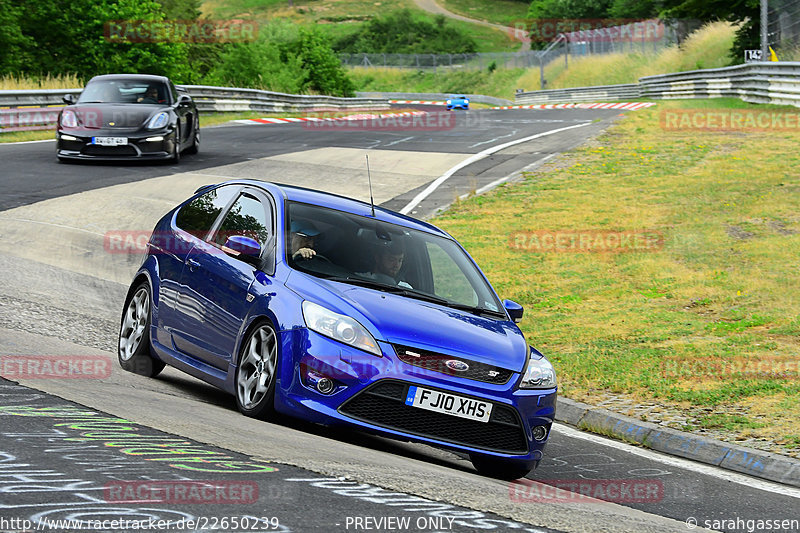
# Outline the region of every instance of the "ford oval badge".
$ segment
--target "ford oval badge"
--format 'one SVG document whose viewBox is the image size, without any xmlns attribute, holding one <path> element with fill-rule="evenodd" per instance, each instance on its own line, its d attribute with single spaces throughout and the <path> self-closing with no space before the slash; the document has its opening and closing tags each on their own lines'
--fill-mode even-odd
<svg viewBox="0 0 800 533">
<path fill-rule="evenodd" d="M 452 370 L 456 371 L 461 372 L 465 371 L 469 369 L 469 365 L 465 362 L 458 360 L 447 360 L 445 363 L 446 366 Z"/>
</svg>

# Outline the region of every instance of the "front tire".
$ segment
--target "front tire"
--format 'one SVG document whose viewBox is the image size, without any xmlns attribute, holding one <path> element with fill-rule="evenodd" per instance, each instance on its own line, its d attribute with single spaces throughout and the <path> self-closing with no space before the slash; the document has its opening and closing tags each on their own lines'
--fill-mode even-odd
<svg viewBox="0 0 800 533">
<path fill-rule="evenodd" d="M 196 119 L 193 127 L 194 131 L 192 146 L 188 147 L 185 153 L 193 155 L 198 153 L 200 144 L 200 136 L 199 119 Z"/>
<path fill-rule="evenodd" d="M 181 135 L 180 126 L 177 126 L 175 130 L 175 135 L 174 148 L 171 160 L 172 163 L 177 164 L 180 162 L 181 154 Z"/>
<path fill-rule="evenodd" d="M 513 461 L 489 458 L 475 454 L 470 454 L 470 459 L 478 473 L 485 476 L 508 481 L 514 480 L 526 477 L 538 464 L 538 461 L 532 466 L 528 463 L 522 463 Z"/>
<path fill-rule="evenodd" d="M 162 361 L 153 358 L 150 351 L 151 299 L 150 289 L 148 282 L 142 282 L 131 292 L 126 300 L 120 326 L 118 349 L 118 357 L 121 367 L 127 371 L 149 377 L 153 377 L 162 371 L 165 365 Z"/>
<path fill-rule="evenodd" d="M 269 418 L 275 414 L 274 400 L 277 376 L 279 365 L 277 336 L 273 327 L 268 323 L 264 322 L 253 328 L 243 343 L 235 376 L 237 406 L 241 413 L 247 416 L 257 418 Z"/>
</svg>

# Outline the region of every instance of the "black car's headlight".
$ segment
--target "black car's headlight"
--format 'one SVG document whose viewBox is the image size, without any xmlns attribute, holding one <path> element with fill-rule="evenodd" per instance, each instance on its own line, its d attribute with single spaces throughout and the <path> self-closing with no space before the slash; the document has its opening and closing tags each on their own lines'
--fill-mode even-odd
<svg viewBox="0 0 800 533">
<path fill-rule="evenodd" d="M 309 301 L 304 301 L 302 305 L 303 317 L 309 329 L 338 341 L 358 348 L 378 356 L 382 356 L 381 351 L 372 335 L 358 322 L 352 318 L 332 311 L 324 307 Z"/>
<path fill-rule="evenodd" d="M 147 129 L 160 129 L 165 128 L 169 120 L 169 114 L 166 112 L 162 112 L 153 116 L 149 121 L 147 125 Z"/>
<path fill-rule="evenodd" d="M 61 126 L 67 128 L 78 128 L 77 114 L 71 109 L 67 109 L 62 112 L 61 119 Z"/>
<path fill-rule="evenodd" d="M 554 388 L 557 384 L 556 374 L 554 368 L 550 362 L 543 356 L 537 359 L 529 355 L 528 363 L 519 385 L 523 389 L 535 389 Z"/>
</svg>

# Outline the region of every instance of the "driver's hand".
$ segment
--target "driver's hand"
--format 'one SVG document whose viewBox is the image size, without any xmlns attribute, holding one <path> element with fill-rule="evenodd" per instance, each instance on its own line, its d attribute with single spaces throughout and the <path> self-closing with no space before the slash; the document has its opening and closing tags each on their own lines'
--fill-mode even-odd
<svg viewBox="0 0 800 533">
<path fill-rule="evenodd" d="M 297 259 L 298 258 L 306 260 L 310 259 L 316 255 L 316 251 L 310 248 L 305 247 L 299 249 L 293 254 L 293 258 Z"/>
</svg>

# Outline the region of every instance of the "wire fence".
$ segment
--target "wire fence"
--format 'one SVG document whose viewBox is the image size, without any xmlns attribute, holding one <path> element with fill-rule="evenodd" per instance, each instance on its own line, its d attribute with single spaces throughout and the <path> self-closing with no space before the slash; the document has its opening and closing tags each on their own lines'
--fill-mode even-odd
<svg viewBox="0 0 800 533">
<path fill-rule="evenodd" d="M 442 68 L 446 70 L 504 68 L 528 68 L 539 65 L 538 52 L 529 51 L 525 52 L 493 53 L 453 54 L 374 54 L 368 53 L 346 54 L 339 54 L 343 65 L 351 67 L 380 68 L 387 67 L 426 70 L 430 69 L 436 71 Z"/>
<path fill-rule="evenodd" d="M 775 50 L 794 51 L 800 48 L 800 1 L 796 0 L 769 0 L 768 7 L 767 39 L 770 46 Z"/>
</svg>

